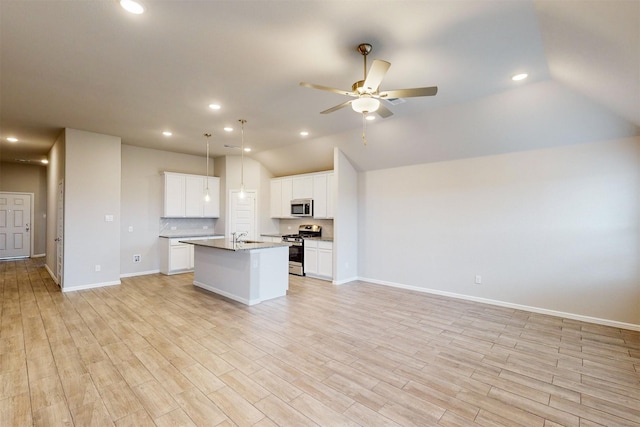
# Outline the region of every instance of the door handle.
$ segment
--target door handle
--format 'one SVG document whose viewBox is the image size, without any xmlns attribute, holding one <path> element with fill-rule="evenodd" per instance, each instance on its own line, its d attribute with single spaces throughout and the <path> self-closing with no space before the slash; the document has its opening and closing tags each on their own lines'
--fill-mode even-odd
<svg viewBox="0 0 640 427">
<path fill-rule="evenodd" d="M 28 222 L 26 225 L 26 232 L 29 232 L 30 230 L 30 225 Z"/>
</svg>

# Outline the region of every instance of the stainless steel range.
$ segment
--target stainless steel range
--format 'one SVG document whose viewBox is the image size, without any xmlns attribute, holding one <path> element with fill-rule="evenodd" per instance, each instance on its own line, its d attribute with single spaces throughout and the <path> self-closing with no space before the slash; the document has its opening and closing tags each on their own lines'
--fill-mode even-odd
<svg viewBox="0 0 640 427">
<path fill-rule="evenodd" d="M 300 225 L 297 234 L 283 235 L 282 241 L 289 244 L 289 273 L 295 275 L 304 276 L 304 238 L 313 237 L 321 237 L 321 225 L 306 224 L 308 225 Z"/>
</svg>

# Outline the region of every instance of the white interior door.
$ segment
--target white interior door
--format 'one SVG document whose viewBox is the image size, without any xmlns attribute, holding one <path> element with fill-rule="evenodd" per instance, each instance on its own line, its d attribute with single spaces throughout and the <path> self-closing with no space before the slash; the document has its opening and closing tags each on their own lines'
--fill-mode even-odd
<svg viewBox="0 0 640 427">
<path fill-rule="evenodd" d="M 28 193 L 20 193 L 0 192 L 0 258 L 29 257 L 31 254 L 31 211 L 32 195 Z"/>
<path fill-rule="evenodd" d="M 63 285 L 62 281 L 63 265 L 63 243 L 64 223 L 64 219 L 63 215 L 64 211 L 64 190 L 63 181 L 61 180 L 58 185 L 57 206 L 57 216 L 56 220 L 57 222 L 56 239 L 55 237 L 56 245 L 56 279 L 57 283 L 61 288 Z"/>
<path fill-rule="evenodd" d="M 238 190 L 230 190 L 230 197 L 229 211 L 230 225 L 229 232 L 230 236 L 233 232 L 240 233 L 244 232 L 248 234 L 243 240 L 257 240 L 257 231 L 256 227 L 257 221 L 256 191 L 245 191 L 245 197 L 240 199 Z"/>
</svg>

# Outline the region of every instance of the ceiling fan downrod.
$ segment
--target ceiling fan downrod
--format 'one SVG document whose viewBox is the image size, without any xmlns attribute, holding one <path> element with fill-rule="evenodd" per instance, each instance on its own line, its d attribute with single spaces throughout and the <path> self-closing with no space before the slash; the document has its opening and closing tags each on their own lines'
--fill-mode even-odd
<svg viewBox="0 0 640 427">
<path fill-rule="evenodd" d="M 371 52 L 372 48 L 372 45 L 367 43 L 363 43 L 359 45 L 358 45 L 357 49 L 360 54 L 363 55 L 364 63 L 364 76 L 363 81 L 366 80 L 367 76 L 367 55 Z"/>
</svg>

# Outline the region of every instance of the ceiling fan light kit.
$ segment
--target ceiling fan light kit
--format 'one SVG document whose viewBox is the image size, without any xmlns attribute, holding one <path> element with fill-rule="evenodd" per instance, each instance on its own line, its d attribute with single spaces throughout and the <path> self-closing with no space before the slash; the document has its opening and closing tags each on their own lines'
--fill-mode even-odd
<svg viewBox="0 0 640 427">
<path fill-rule="evenodd" d="M 363 95 L 356 99 L 351 102 L 351 106 L 353 110 L 359 113 L 364 113 L 362 114 L 371 113 L 377 111 L 380 105 L 380 101 L 374 98 L 369 95 Z"/>
<path fill-rule="evenodd" d="M 374 112 L 382 118 L 390 117 L 394 113 L 380 103 L 380 99 L 393 99 L 413 97 L 432 96 L 436 95 L 437 91 L 437 87 L 426 87 L 385 91 L 380 91 L 379 87 L 387 72 L 391 64 L 384 60 L 374 59 L 370 69 L 367 73 L 367 57 L 373 49 L 370 43 L 363 43 L 357 46 L 357 51 L 363 56 L 364 66 L 364 79 L 354 82 L 350 91 L 304 82 L 299 83 L 302 86 L 336 93 L 356 98 L 337 105 L 321 112 L 321 114 L 328 114 L 350 105 L 354 111 L 363 115 L 363 117 L 370 113 Z M 363 139 L 366 145 L 364 134 L 364 124 L 363 127 Z"/>
</svg>

